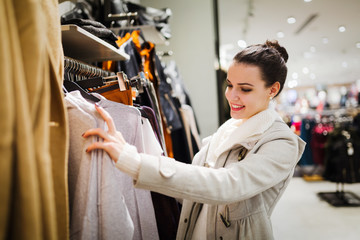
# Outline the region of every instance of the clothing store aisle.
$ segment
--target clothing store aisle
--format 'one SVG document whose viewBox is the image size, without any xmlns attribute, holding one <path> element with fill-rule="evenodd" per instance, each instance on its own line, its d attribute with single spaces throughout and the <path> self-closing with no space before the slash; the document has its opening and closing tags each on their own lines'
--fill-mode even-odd
<svg viewBox="0 0 360 240">
<path fill-rule="evenodd" d="M 274 210 L 272 217 L 274 236 L 276 240 L 328 240 L 356 240 L 360 239 L 360 207 L 334 207 L 322 200 L 317 195 L 318 192 L 334 192 L 337 184 L 327 181 L 307 182 L 300 177 L 294 177 L 291 181 L 283 196 Z M 360 183 L 354 184 L 345 184 L 345 191 L 349 191 L 354 193 L 360 197 Z"/>
</svg>

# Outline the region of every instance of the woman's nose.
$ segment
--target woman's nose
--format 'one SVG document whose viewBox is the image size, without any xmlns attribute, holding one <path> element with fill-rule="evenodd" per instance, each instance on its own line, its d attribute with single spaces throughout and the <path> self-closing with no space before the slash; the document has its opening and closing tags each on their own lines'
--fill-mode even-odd
<svg viewBox="0 0 360 240">
<path fill-rule="evenodd" d="M 240 98 L 239 94 L 238 93 L 238 92 L 233 90 L 232 92 L 231 90 L 231 94 L 229 95 L 231 95 L 231 99 L 235 100 L 239 100 Z"/>
</svg>

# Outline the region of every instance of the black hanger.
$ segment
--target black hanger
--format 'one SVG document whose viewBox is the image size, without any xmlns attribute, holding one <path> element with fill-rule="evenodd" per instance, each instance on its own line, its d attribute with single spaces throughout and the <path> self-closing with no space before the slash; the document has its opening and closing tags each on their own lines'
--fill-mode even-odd
<svg viewBox="0 0 360 240">
<path fill-rule="evenodd" d="M 66 91 L 70 92 L 78 90 L 82 96 L 86 99 L 91 101 L 96 102 L 101 101 L 98 98 L 88 93 L 75 82 L 64 80 L 63 83 L 64 88 L 65 86 Z"/>
<path fill-rule="evenodd" d="M 115 89 L 119 90 L 120 86 L 119 88 L 119 84 L 113 84 L 115 85 L 111 85 L 103 88 L 93 90 L 92 92 L 99 93 L 99 94 L 113 90 L 117 90 Z"/>
<path fill-rule="evenodd" d="M 104 85 L 104 78 L 102 77 L 95 77 L 97 78 L 92 78 L 78 81 L 76 82 L 81 88 L 85 89 L 99 87 Z"/>
</svg>

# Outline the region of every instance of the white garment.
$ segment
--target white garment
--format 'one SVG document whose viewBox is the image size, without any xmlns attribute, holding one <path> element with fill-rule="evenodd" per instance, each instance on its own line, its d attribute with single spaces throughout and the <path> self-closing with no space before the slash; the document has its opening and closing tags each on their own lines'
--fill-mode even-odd
<svg viewBox="0 0 360 240">
<path fill-rule="evenodd" d="M 201 141 L 200 137 L 196 123 L 195 116 L 193 109 L 190 105 L 182 104 L 180 108 L 184 110 L 184 113 L 190 126 L 190 129 L 193 136 L 197 144 L 199 149 L 201 148 Z"/>
<path fill-rule="evenodd" d="M 223 125 L 223 127 L 219 128 L 217 132 L 214 135 L 211 142 L 211 147 L 210 145 L 208 156 L 211 156 L 206 159 L 206 163 L 208 166 L 213 168 L 215 165 L 217 158 L 218 157 L 216 153 L 221 150 L 221 146 L 222 148 L 225 142 L 226 143 L 229 137 L 235 129 L 241 125 L 242 123 L 242 119 L 238 120 L 234 119 L 229 119 L 231 120 L 228 120 L 227 124 Z"/>
<path fill-rule="evenodd" d="M 151 125 L 149 120 L 146 118 L 142 117 L 142 130 L 143 138 L 142 136 L 144 148 L 144 153 L 156 156 L 161 156 L 163 153 L 163 151 L 158 140 L 157 139 L 154 133 Z"/>
</svg>

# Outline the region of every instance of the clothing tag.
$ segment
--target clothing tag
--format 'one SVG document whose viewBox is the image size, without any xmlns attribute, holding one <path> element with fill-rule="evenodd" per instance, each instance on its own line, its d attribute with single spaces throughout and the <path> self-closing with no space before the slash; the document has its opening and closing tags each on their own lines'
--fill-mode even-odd
<svg viewBox="0 0 360 240">
<path fill-rule="evenodd" d="M 117 72 L 117 78 L 120 90 L 121 91 L 125 91 L 127 90 L 123 74 L 122 72 Z"/>
</svg>

